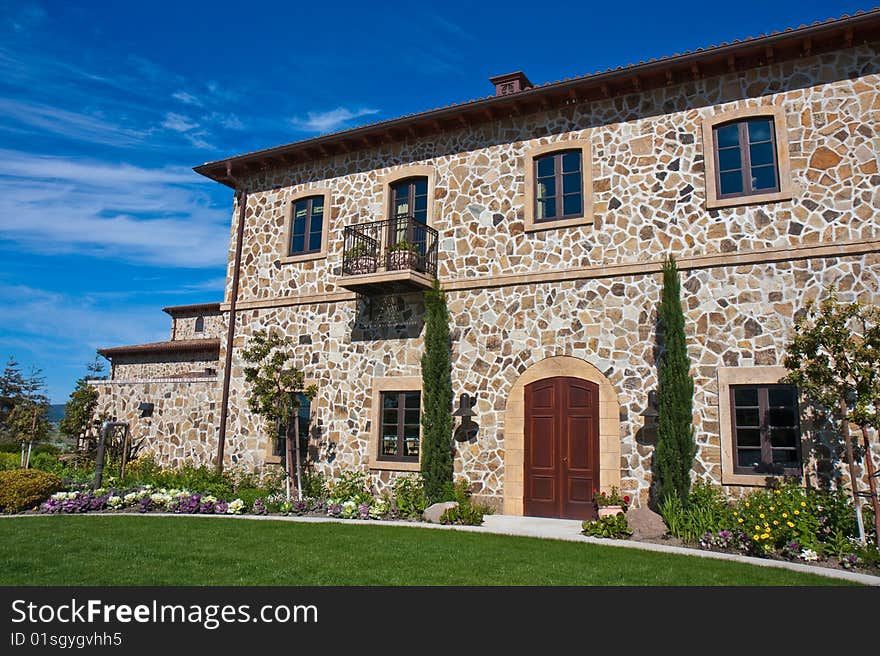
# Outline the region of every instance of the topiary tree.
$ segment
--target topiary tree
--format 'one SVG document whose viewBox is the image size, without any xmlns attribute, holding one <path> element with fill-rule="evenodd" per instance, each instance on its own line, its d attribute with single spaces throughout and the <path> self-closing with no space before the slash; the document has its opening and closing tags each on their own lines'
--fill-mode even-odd
<svg viewBox="0 0 880 656">
<path fill-rule="evenodd" d="M 658 370 L 658 416 L 657 443 L 654 454 L 654 463 L 657 476 L 657 501 L 662 504 L 669 496 L 676 496 L 683 506 L 687 505 L 691 481 L 691 472 L 696 450 L 693 432 L 693 404 L 694 384 L 690 372 L 690 362 L 687 352 L 684 318 L 680 296 L 680 278 L 674 258 L 669 256 L 663 266 L 663 283 L 662 298 L 659 310 L 659 320 L 663 349 L 660 356 Z"/>
<path fill-rule="evenodd" d="M 422 422 L 423 431 L 422 440 L 421 467 L 426 497 L 430 503 L 441 500 L 446 489 L 451 485 L 453 478 L 452 442 L 453 428 L 452 410 L 453 396 L 451 377 L 451 358 L 449 324 L 449 317 L 444 294 L 435 278 L 433 288 L 425 293 L 426 316 L 425 322 L 424 352 L 421 360 L 422 374 L 422 403 L 423 407 Z"/>
<path fill-rule="evenodd" d="M 318 389 L 314 385 L 304 388 L 304 373 L 291 364 L 293 343 L 291 339 L 277 332 L 268 333 L 261 330 L 252 334 L 247 348 L 242 350 L 243 358 L 250 365 L 244 368 L 245 381 L 250 385 L 248 400 L 251 411 L 262 417 L 271 437 L 280 426 L 284 428 L 284 434 L 288 436 L 291 420 L 293 423 L 296 449 L 290 440 L 286 438 L 285 465 L 287 476 L 287 499 L 290 500 L 290 480 L 295 457 L 295 472 L 298 498 L 302 498 L 302 467 L 300 449 L 299 423 L 296 416 L 300 404 L 298 396 L 303 393 L 309 399 L 313 399 Z"/>
<path fill-rule="evenodd" d="M 784 381 L 798 386 L 807 398 L 837 417 L 840 422 L 840 432 L 843 439 L 860 534 L 864 538 L 857 478 L 854 465 L 854 450 L 849 431 L 850 422 L 860 427 L 863 435 L 863 447 L 873 505 L 876 539 L 880 547 L 880 504 L 877 493 L 868 429 L 880 430 L 880 419 L 877 409 L 880 404 L 880 311 L 874 307 L 866 307 L 859 303 L 839 303 L 834 287 L 830 287 L 826 298 L 820 303 L 810 299 L 795 321 L 794 335 L 786 347 L 785 366 L 790 372 Z"/>
</svg>

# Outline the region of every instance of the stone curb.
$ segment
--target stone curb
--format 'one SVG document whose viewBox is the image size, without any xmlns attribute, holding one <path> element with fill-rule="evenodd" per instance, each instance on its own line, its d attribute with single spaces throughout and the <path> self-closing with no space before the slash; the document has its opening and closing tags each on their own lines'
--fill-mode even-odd
<svg viewBox="0 0 880 656">
<path fill-rule="evenodd" d="M 275 521 L 301 523 L 334 523 L 433 529 L 558 540 L 682 555 L 687 556 L 732 561 L 762 567 L 773 567 L 880 587 L 880 576 L 859 573 L 791 562 L 771 560 L 742 555 L 693 549 L 684 547 L 606 538 L 595 538 L 565 531 L 548 531 L 521 529 L 513 527 L 461 526 L 402 521 L 346 519 L 326 517 L 310 517 L 263 515 L 225 515 L 158 513 L 111 513 L 92 512 L 80 514 L 87 516 L 118 517 L 158 517 L 214 519 L 230 519 L 255 521 Z M 48 515 L 44 514 L 0 515 L 0 519 L 58 516 L 75 516 L 79 514 Z"/>
</svg>

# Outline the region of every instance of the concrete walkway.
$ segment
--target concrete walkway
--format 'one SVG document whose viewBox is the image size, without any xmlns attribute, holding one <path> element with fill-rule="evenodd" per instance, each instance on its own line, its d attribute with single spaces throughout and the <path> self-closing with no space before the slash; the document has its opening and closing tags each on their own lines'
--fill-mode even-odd
<svg viewBox="0 0 880 656">
<path fill-rule="evenodd" d="M 577 520 L 501 515 L 486 515 L 482 526 L 457 526 L 405 521 L 340 519 L 328 517 L 316 517 L 241 515 L 213 515 L 161 513 L 136 514 L 140 517 L 180 517 L 221 520 L 228 519 L 248 521 L 280 521 L 300 523 L 343 523 L 484 533 L 559 540 L 683 555 L 688 556 L 733 561 L 763 567 L 779 568 L 849 581 L 871 586 L 880 586 L 880 576 L 871 575 L 793 562 L 773 560 L 662 544 L 636 541 L 587 537 L 581 534 L 581 522 Z M 32 514 L 28 515 L 0 515 L 0 519 L 35 517 L 72 516 Z M 105 513 L 93 512 L 85 516 L 132 516 L 132 513 Z"/>
</svg>

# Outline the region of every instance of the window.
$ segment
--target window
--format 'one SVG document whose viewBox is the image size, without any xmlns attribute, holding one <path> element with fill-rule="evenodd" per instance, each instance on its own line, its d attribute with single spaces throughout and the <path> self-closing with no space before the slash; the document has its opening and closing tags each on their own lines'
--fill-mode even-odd
<svg viewBox="0 0 880 656">
<path fill-rule="evenodd" d="M 732 428 L 734 447 L 734 472 L 745 474 L 754 473 L 765 474 L 799 474 L 801 467 L 801 452 L 799 414 L 796 389 L 793 385 L 738 385 L 730 387 Z"/>
<path fill-rule="evenodd" d="M 535 221 L 559 220 L 581 216 L 583 212 L 583 196 L 581 150 L 568 150 L 539 157 L 534 159 L 536 185 L 535 206 Z"/>
<path fill-rule="evenodd" d="M 423 224 L 427 224 L 428 190 L 428 177 L 420 176 L 397 181 L 391 185 L 390 218 L 413 218 Z"/>
<path fill-rule="evenodd" d="M 785 116 L 781 107 L 771 106 L 758 108 L 745 108 L 728 111 L 706 118 L 703 123 L 703 132 L 707 207 L 713 208 L 785 200 L 792 197 L 790 164 L 787 141 Z"/>
<path fill-rule="evenodd" d="M 303 394 L 299 394 L 298 398 L 300 405 L 297 412 L 297 418 L 299 425 L 300 443 L 301 455 L 305 457 L 308 444 L 311 408 L 309 399 Z M 295 439 L 294 425 L 292 420 L 289 425 L 288 433 L 286 435 L 284 425 L 279 425 L 277 435 L 273 446 L 272 455 L 280 458 L 280 462 L 284 464 L 286 457 L 286 438 Z"/>
<path fill-rule="evenodd" d="M 588 139 L 564 139 L 528 149 L 525 153 L 525 170 L 524 227 L 526 231 L 538 231 L 592 223 L 592 193 L 590 143 Z"/>
<path fill-rule="evenodd" d="M 776 149 L 774 137 L 774 122 L 772 117 L 760 117 L 725 124 L 714 128 L 714 138 L 718 191 L 718 198 L 758 194 L 779 191 Z"/>
<path fill-rule="evenodd" d="M 324 206 L 325 198 L 321 196 L 311 196 L 294 201 L 291 220 L 290 240 L 287 255 L 292 256 L 319 253 L 322 248 L 322 244 L 325 218 L 324 213 Z"/>
<path fill-rule="evenodd" d="M 421 393 L 417 391 L 383 391 L 381 395 L 381 427 L 379 445 L 379 460 L 390 460 L 408 462 L 418 462 L 420 446 L 420 415 Z"/>
<path fill-rule="evenodd" d="M 205 322 L 204 317 L 200 316 L 196 318 L 194 332 L 199 333 L 204 332 L 204 326 Z"/>
</svg>

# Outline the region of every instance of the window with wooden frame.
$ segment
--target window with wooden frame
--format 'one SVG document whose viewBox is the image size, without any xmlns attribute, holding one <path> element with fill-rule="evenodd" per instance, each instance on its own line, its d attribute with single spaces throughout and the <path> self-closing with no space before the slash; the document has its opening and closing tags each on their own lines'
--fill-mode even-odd
<svg viewBox="0 0 880 656">
<path fill-rule="evenodd" d="M 526 149 L 524 154 L 525 172 L 524 227 L 527 232 L 582 225 L 593 223 L 590 139 L 564 139 Z"/>
<path fill-rule="evenodd" d="M 428 179 L 425 175 L 398 180 L 390 185 L 391 200 L 389 205 L 390 211 L 389 219 L 402 218 L 412 218 L 427 225 L 428 191 Z"/>
<path fill-rule="evenodd" d="M 203 316 L 198 316 L 195 321 L 194 332 L 199 333 L 204 332 L 205 320 Z"/>
<path fill-rule="evenodd" d="M 735 474 L 792 475 L 801 475 L 801 438 L 797 388 L 790 385 L 774 384 L 770 385 L 731 385 L 729 389 L 732 427 L 734 470 Z"/>
<path fill-rule="evenodd" d="M 381 396 L 381 428 L 380 432 L 378 460 L 405 462 L 418 462 L 420 450 L 420 423 L 421 391 L 382 391 Z"/>
<path fill-rule="evenodd" d="M 728 123 L 713 127 L 713 140 L 716 169 L 717 197 L 721 199 L 742 196 L 779 192 L 778 158 L 776 150 L 774 122 L 773 117 L 758 117 Z"/>
<path fill-rule="evenodd" d="M 785 115 L 781 107 L 769 106 L 756 108 L 742 108 L 719 113 L 705 118 L 703 122 L 703 134 L 707 207 L 714 208 L 792 199 L 791 169 L 788 148 Z"/>
<path fill-rule="evenodd" d="M 325 217 L 324 196 L 319 195 L 298 199 L 293 203 L 288 251 L 289 256 L 307 255 L 321 252 L 323 238 Z"/>
</svg>

